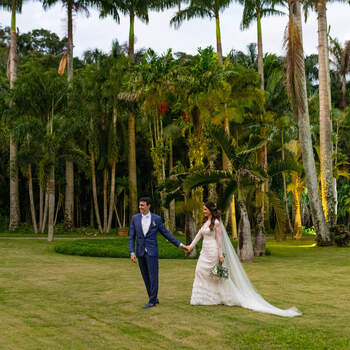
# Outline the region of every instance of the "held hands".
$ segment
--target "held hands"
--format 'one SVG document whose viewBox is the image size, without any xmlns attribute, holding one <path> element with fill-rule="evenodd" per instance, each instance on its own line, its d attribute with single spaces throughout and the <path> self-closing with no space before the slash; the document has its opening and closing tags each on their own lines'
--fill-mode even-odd
<svg viewBox="0 0 350 350">
<path fill-rule="evenodd" d="M 184 245 L 182 243 L 181 248 L 184 250 L 185 254 L 189 254 L 191 252 L 192 248 L 190 246 Z"/>
<path fill-rule="evenodd" d="M 130 256 L 131 261 L 135 263 L 137 262 L 137 259 L 135 254 L 133 253 L 131 253 Z"/>
</svg>

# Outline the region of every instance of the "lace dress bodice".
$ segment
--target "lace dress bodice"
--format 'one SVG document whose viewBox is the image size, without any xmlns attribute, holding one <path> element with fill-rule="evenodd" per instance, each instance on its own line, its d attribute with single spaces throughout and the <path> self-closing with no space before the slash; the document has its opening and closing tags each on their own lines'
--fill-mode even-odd
<svg viewBox="0 0 350 350">
<path fill-rule="evenodd" d="M 210 229 L 210 225 L 211 221 L 209 220 L 204 223 L 192 242 L 190 246 L 192 248 L 197 244 L 199 240 L 203 237 L 203 241 L 202 250 L 201 254 L 206 251 L 209 253 L 209 250 L 213 254 L 217 253 L 218 258 L 222 256 L 221 227 L 220 223 L 216 218 L 213 230 Z"/>
</svg>

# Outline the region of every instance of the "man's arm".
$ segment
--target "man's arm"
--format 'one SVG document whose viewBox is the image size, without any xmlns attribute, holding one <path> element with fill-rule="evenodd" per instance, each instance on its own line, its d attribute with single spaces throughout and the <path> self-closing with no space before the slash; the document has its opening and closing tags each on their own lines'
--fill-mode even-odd
<svg viewBox="0 0 350 350">
<path fill-rule="evenodd" d="M 137 261 L 135 253 L 135 241 L 136 233 L 134 223 L 134 219 L 133 217 L 130 224 L 129 233 L 129 247 L 130 257 L 133 262 L 135 262 Z"/>
<path fill-rule="evenodd" d="M 159 224 L 158 229 L 161 234 L 169 241 L 175 245 L 177 247 L 179 247 L 188 252 L 190 251 L 188 246 L 185 245 L 181 242 L 176 239 L 164 226 L 162 222 L 161 218 L 159 218 Z"/>
</svg>

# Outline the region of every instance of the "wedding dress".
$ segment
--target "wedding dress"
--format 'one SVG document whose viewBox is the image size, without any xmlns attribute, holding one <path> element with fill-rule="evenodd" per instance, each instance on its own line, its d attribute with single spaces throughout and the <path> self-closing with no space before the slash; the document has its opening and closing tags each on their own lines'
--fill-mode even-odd
<svg viewBox="0 0 350 350">
<path fill-rule="evenodd" d="M 209 229 L 210 220 L 206 220 L 189 247 L 193 248 L 203 236 L 203 241 L 201 253 L 196 267 L 191 299 L 190 303 L 193 305 L 215 305 L 222 304 L 231 306 L 236 305 L 256 311 L 260 312 L 273 314 L 286 317 L 292 317 L 301 315 L 300 311 L 294 307 L 284 310 L 276 307 L 270 304 L 261 296 L 257 293 L 248 278 L 230 241 L 223 223 L 219 220 L 215 220 L 214 230 Z M 226 257 L 223 264 L 229 271 L 229 278 L 220 278 L 210 274 L 213 267 L 218 264 L 218 259 L 220 255 Z"/>
</svg>

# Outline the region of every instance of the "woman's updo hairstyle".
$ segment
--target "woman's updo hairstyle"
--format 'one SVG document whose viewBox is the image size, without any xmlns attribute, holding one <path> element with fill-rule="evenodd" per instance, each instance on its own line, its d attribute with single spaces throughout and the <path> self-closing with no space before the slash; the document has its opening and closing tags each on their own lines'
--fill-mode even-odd
<svg viewBox="0 0 350 350">
<path fill-rule="evenodd" d="M 209 226 L 210 230 L 212 230 L 214 229 L 215 219 L 220 220 L 220 214 L 217 209 L 216 204 L 210 201 L 209 201 L 205 203 L 204 202 L 205 207 L 210 211 L 212 217 L 211 218 L 211 222 Z M 204 219 L 204 223 L 205 222 L 209 219 L 205 217 Z"/>
</svg>

